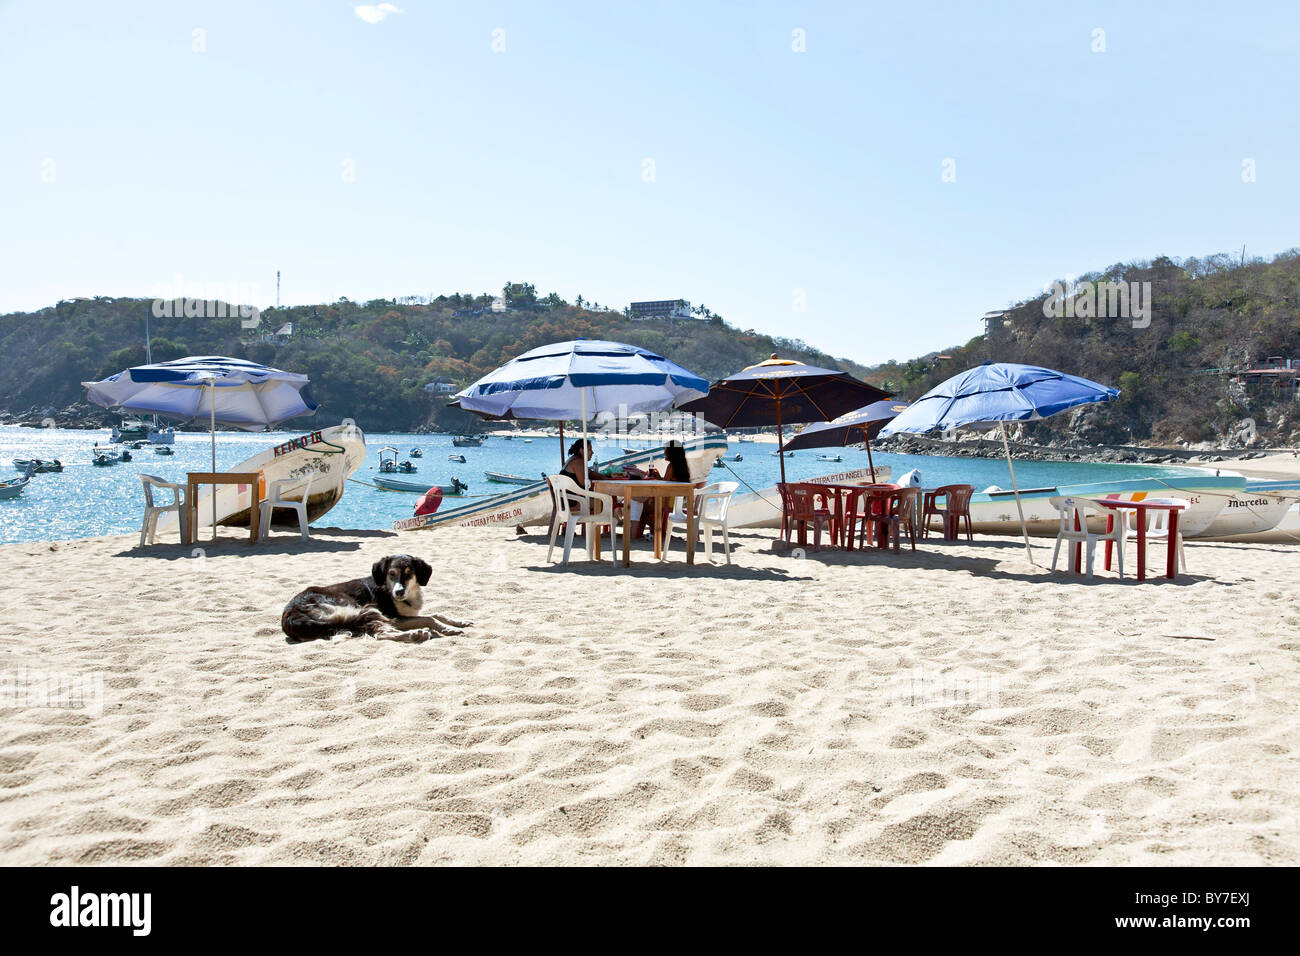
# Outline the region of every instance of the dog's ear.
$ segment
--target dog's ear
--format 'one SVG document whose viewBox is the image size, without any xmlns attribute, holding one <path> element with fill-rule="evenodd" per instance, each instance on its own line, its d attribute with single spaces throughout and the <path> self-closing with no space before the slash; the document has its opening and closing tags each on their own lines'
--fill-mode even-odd
<svg viewBox="0 0 1300 956">
<path fill-rule="evenodd" d="M 385 581 L 391 558 L 386 557 L 374 563 L 372 567 L 372 579 L 376 585 L 383 585 Z"/>
<path fill-rule="evenodd" d="M 432 569 L 428 563 L 417 557 L 413 557 L 412 562 L 418 584 L 421 586 L 427 585 L 431 577 Z"/>
</svg>

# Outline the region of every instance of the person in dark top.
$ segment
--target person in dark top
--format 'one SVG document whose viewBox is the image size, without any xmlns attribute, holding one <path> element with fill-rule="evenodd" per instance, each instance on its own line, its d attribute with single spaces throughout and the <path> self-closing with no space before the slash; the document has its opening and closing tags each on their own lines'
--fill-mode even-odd
<svg viewBox="0 0 1300 956">
<path fill-rule="evenodd" d="M 657 475 L 651 470 L 650 477 L 666 481 L 691 482 L 690 471 L 683 444 L 679 441 L 671 440 L 665 446 L 666 467 L 661 477 Z M 637 538 L 642 538 L 647 527 L 653 528 L 654 515 L 647 499 L 643 504 L 635 533 Z M 663 499 L 661 506 L 661 527 L 666 527 L 668 517 L 671 512 L 672 500 Z"/>
<path fill-rule="evenodd" d="M 560 473 L 572 478 L 583 489 L 590 490 L 591 463 L 594 456 L 594 446 L 589 440 L 585 441 L 585 457 L 583 453 L 584 440 L 579 439 L 570 445 L 566 462 Z"/>
</svg>

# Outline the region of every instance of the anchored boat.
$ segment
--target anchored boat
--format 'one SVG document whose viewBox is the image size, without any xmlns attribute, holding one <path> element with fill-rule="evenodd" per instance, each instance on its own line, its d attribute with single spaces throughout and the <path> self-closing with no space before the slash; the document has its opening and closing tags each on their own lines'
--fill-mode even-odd
<svg viewBox="0 0 1300 956">
<path fill-rule="evenodd" d="M 538 479 L 504 473 L 490 472 L 483 472 L 488 481 L 497 483 L 517 485 L 530 485 L 536 483 Z"/>
<path fill-rule="evenodd" d="M 62 472 L 64 467 L 58 459 L 50 461 L 39 459 L 13 459 L 12 464 L 18 472 L 25 472 L 30 468 L 35 473 L 55 473 Z"/>
<path fill-rule="evenodd" d="M 545 479 L 540 478 L 516 489 L 469 504 L 428 515 L 421 515 L 393 522 L 394 531 L 459 526 L 508 525 L 536 526 L 550 524 L 551 502 L 549 486 Z M 721 436 L 704 436 L 683 441 L 692 480 L 706 480 L 714 461 L 727 449 L 726 439 Z M 619 469 L 630 464 L 644 470 L 653 465 L 662 472 L 668 466 L 661 446 L 622 455 L 600 465 L 601 470 Z"/>
<path fill-rule="evenodd" d="M 426 481 L 414 481 L 406 479 L 400 479 L 381 475 L 374 478 L 374 484 L 383 490 L 390 491 L 424 494 L 436 487 L 441 491 L 443 497 L 461 497 L 468 488 L 467 484 L 454 477 L 450 485 L 439 485 Z"/>
</svg>

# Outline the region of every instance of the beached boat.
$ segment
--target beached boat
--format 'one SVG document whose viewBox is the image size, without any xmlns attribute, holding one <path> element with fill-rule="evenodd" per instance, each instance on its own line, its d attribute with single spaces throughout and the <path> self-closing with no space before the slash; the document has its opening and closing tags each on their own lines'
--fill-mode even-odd
<svg viewBox="0 0 1300 956">
<path fill-rule="evenodd" d="M 517 485 L 528 485 L 536 483 L 538 479 L 504 473 L 490 472 L 483 472 L 488 481 L 497 483 Z"/>
<path fill-rule="evenodd" d="M 407 479 L 400 479 L 387 476 L 376 476 L 373 483 L 383 490 L 390 491 L 424 494 L 436 487 L 442 492 L 443 497 L 461 497 L 468 488 L 467 484 L 454 477 L 450 485 L 440 485 L 431 483 L 427 481 L 414 481 Z"/>
<path fill-rule="evenodd" d="M 460 436 L 453 439 L 453 445 L 456 447 L 480 447 L 483 443 L 483 439 L 479 438 L 464 436 Z"/>
<path fill-rule="evenodd" d="M 1274 540 L 1287 540 L 1291 535 L 1281 526 L 1289 514 L 1294 512 L 1300 500 L 1300 481 L 1290 480 L 1283 481 L 1247 480 L 1244 491 L 1229 496 L 1223 510 L 1202 533 L 1183 535 L 1189 538 L 1242 541 L 1265 540 L 1275 530 L 1282 532 Z"/>
<path fill-rule="evenodd" d="M 732 528 L 776 528 L 780 526 L 781 502 L 779 492 L 774 484 L 758 491 L 734 494 L 728 509 L 728 526 Z M 839 473 L 825 475 L 804 480 L 813 483 L 840 484 L 864 484 L 873 482 L 872 472 L 868 467 Z M 874 478 L 875 482 L 888 482 L 891 472 L 890 466 L 876 466 Z"/>
<path fill-rule="evenodd" d="M 1057 496 L 1087 498 L 1117 497 L 1122 500 L 1140 501 L 1146 498 L 1179 498 L 1189 501 L 1190 507 L 1180 515 L 1179 528 L 1185 538 L 1195 537 L 1205 531 L 1224 508 L 1229 498 L 1245 490 L 1246 480 L 1239 476 L 1215 476 L 1207 473 L 1148 478 L 1131 478 L 1112 481 L 1020 490 L 1020 497 L 1028 532 L 1033 535 L 1055 537 L 1059 528 L 1059 515 L 1048 499 Z M 970 503 L 971 524 L 974 533 L 995 534 L 1020 534 L 1020 526 L 1015 497 L 1012 490 L 997 489 L 974 494 Z M 932 518 L 932 529 L 939 529 L 938 518 Z M 1104 524 L 1099 522 L 1094 531 L 1104 531 Z"/>
<path fill-rule="evenodd" d="M 233 472 L 258 472 L 268 489 L 272 482 L 282 479 L 297 479 L 280 488 L 282 498 L 300 499 L 309 475 L 314 473 L 307 502 L 308 520 L 315 520 L 329 511 L 343 497 L 347 479 L 364 464 L 366 453 L 364 433 L 354 425 L 338 425 L 297 436 L 251 457 L 229 469 Z M 218 485 L 216 491 L 217 523 L 224 526 L 247 526 L 255 489 L 247 485 Z M 197 507 L 200 527 L 212 527 L 212 489 L 207 485 L 198 498 Z M 176 516 L 173 511 L 159 516 L 157 533 L 175 532 Z M 296 524 L 295 513 L 287 509 L 276 509 L 271 522 Z"/>
<path fill-rule="evenodd" d="M 33 459 L 13 459 L 12 464 L 18 472 L 26 472 L 30 466 L 34 473 L 55 473 L 62 472 L 64 467 L 58 459 L 51 460 Z"/>
<path fill-rule="evenodd" d="M 540 478 L 514 490 L 430 515 L 416 516 L 394 522 L 394 530 L 432 529 L 441 527 L 501 525 L 509 526 L 545 526 L 550 522 L 551 504 L 549 485 L 545 479 Z M 714 461 L 726 451 L 726 439 L 719 435 L 686 439 L 684 445 L 692 480 L 706 480 Z M 602 471 L 616 470 L 631 465 L 644 470 L 653 466 L 662 472 L 668 466 L 661 446 L 619 456 L 599 465 Z"/>
</svg>

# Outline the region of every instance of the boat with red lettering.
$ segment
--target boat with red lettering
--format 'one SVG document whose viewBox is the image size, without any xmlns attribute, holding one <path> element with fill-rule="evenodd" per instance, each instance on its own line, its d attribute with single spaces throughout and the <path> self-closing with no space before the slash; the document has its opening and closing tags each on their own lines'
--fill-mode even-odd
<svg viewBox="0 0 1300 956">
<path fill-rule="evenodd" d="M 228 470 L 235 472 L 258 472 L 263 491 L 275 480 L 292 479 L 290 483 L 280 488 L 281 498 L 299 497 L 313 473 L 307 505 L 308 520 L 314 520 L 328 512 L 342 497 L 348 480 L 364 463 L 366 453 L 365 436 L 353 423 L 316 430 L 296 436 L 242 462 Z M 220 485 L 216 487 L 217 524 L 225 526 L 247 526 L 255 489 L 248 485 Z M 210 486 L 198 496 L 199 527 L 212 527 L 212 491 Z M 158 534 L 176 530 L 176 513 L 168 513 L 159 517 Z M 291 512 L 277 512 L 272 519 L 290 521 Z"/>
</svg>

